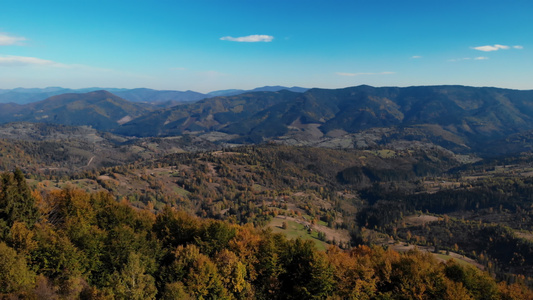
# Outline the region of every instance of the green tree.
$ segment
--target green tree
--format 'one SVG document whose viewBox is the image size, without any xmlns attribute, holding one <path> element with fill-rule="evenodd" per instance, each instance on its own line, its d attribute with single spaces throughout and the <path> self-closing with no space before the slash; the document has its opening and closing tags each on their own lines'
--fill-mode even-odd
<svg viewBox="0 0 533 300">
<path fill-rule="evenodd" d="M 18 221 L 26 223 L 28 227 L 32 227 L 39 218 L 38 208 L 36 206 L 35 200 L 28 186 L 21 170 L 17 169 L 13 173 L 5 172 L 0 177 L 0 181 L 1 185 L 0 190 L 0 220 L 3 219 L 5 223 L 4 226 L 11 227 L 14 222 Z"/>
<path fill-rule="evenodd" d="M 483 272 L 472 266 L 463 266 L 452 260 L 447 262 L 444 270 L 447 277 L 456 282 L 462 283 L 475 299 L 499 299 L 498 291 L 498 287 L 496 283 L 488 273 Z"/>
<path fill-rule="evenodd" d="M 31 257 L 34 268 L 38 268 L 42 274 L 53 280 L 58 279 L 64 279 L 73 276 L 77 276 L 84 273 L 85 270 L 80 262 L 83 256 L 80 250 L 74 246 L 64 232 L 60 231 L 55 231 L 53 227 L 48 224 L 42 224 L 38 223 L 35 227 L 35 238 L 37 245 L 31 253 Z"/>
<path fill-rule="evenodd" d="M 195 236 L 197 236 L 199 231 L 200 223 L 197 218 L 189 216 L 188 214 L 182 211 L 177 211 L 169 206 L 165 206 L 162 211 L 157 217 L 154 225 L 153 226 L 153 230 L 157 237 L 163 244 L 166 248 L 175 249 L 178 245 L 182 245 L 193 241 Z"/>
<path fill-rule="evenodd" d="M 236 231 L 234 227 L 227 223 L 222 222 L 218 221 L 212 221 L 201 231 L 200 236 L 195 238 L 196 244 L 201 248 L 202 252 L 212 256 L 216 253 L 227 247 L 230 240 L 235 237 Z"/>
<path fill-rule="evenodd" d="M 172 273 L 174 274 L 174 281 L 180 281 L 184 282 L 188 292 L 192 294 L 199 299 L 215 299 L 227 297 L 227 291 L 224 287 L 221 277 L 215 265 L 208 256 L 201 254 L 198 247 L 194 245 L 187 245 L 186 247 L 178 246 L 174 253 L 175 259 L 171 266 Z"/>
<path fill-rule="evenodd" d="M 335 288 L 334 269 L 332 265 L 328 262 L 324 253 L 316 251 L 314 253 L 313 260 L 311 263 L 311 279 L 306 288 L 311 294 L 313 299 L 325 299 L 329 296 L 331 296 Z"/>
<path fill-rule="evenodd" d="M 187 294 L 186 289 L 182 282 L 172 282 L 174 283 L 169 283 L 165 285 L 165 288 L 162 297 L 163 300 L 173 300 L 178 299 L 187 300 L 191 300 L 196 299 L 188 293 Z"/>
<path fill-rule="evenodd" d="M 313 280 L 314 244 L 308 240 L 304 241 L 299 238 L 294 241 L 290 241 L 282 252 L 281 259 L 284 271 L 280 276 L 282 282 L 281 293 L 285 295 L 287 299 L 310 299 L 312 296 L 310 286 Z"/>
<path fill-rule="evenodd" d="M 226 249 L 225 249 L 218 253 L 215 259 L 219 274 L 221 275 L 221 279 L 226 289 L 234 295 L 238 299 L 242 299 L 246 298 L 246 294 L 250 289 L 250 284 L 246 281 L 247 277 L 247 271 L 246 267 L 238 258 L 234 253 Z"/>
<path fill-rule="evenodd" d="M 133 299 L 137 300 L 150 299 L 155 299 L 157 291 L 154 278 L 150 275 L 146 274 L 146 270 L 141 261 L 141 256 L 137 253 L 132 252 L 129 256 L 126 264 L 120 273 L 115 273 L 114 280 L 112 284 L 116 298 L 121 299 Z"/>
</svg>

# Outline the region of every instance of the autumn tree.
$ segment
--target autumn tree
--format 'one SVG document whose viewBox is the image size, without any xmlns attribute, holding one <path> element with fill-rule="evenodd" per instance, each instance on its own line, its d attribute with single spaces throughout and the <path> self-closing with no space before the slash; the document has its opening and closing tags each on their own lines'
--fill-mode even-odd
<svg viewBox="0 0 533 300">
<path fill-rule="evenodd" d="M 13 249 L 7 246 L 4 242 L 0 242 L 0 296 L 9 294 L 10 293 L 17 293 L 29 290 L 33 285 L 35 278 L 35 274 L 31 271 L 29 269 L 24 258 Z"/>
</svg>

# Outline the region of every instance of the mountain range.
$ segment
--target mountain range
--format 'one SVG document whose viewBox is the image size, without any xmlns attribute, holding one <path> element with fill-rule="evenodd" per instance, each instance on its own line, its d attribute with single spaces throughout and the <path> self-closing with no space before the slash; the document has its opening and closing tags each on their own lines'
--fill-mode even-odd
<svg viewBox="0 0 533 300">
<path fill-rule="evenodd" d="M 252 90 L 244 90 L 236 89 L 215 91 L 207 93 L 202 93 L 191 91 L 158 90 L 143 88 L 128 89 L 116 88 L 103 88 L 97 87 L 78 89 L 71 89 L 59 87 L 35 88 L 0 89 L 0 103 L 26 104 L 41 101 L 53 96 L 70 93 L 84 93 L 101 90 L 105 90 L 129 101 L 155 104 L 164 107 L 169 107 L 184 102 L 191 102 L 216 96 L 226 96 L 235 95 L 247 92 L 266 91 L 277 91 L 285 89 L 295 92 L 305 92 L 307 88 L 295 87 L 271 86 L 265 86 L 256 88 Z"/>
<path fill-rule="evenodd" d="M 0 104 L 0 117 L 3 123 L 21 121 L 51 123 L 75 126 L 86 125 L 97 129 L 127 136 L 146 137 L 184 135 L 194 135 L 208 140 L 229 143 L 253 143 L 274 141 L 292 144 L 333 147 L 356 148 L 387 146 L 404 147 L 398 142 L 414 141 L 428 145 L 437 145 L 456 152 L 489 151 L 505 152 L 507 148 L 502 146 L 506 140 L 513 143 L 512 151 L 522 151 L 530 145 L 533 129 L 533 91 L 527 91 L 485 87 L 449 86 L 385 87 L 363 86 L 338 89 L 314 89 L 306 90 L 295 88 L 291 91 L 280 87 L 263 87 L 268 91 L 248 91 L 228 96 L 216 96 L 163 109 L 147 103 L 162 100 L 179 101 L 172 92 L 143 89 L 127 90 L 97 91 L 56 95 L 41 101 L 23 105 L 11 104 Z M 193 92 L 180 92 L 189 93 L 189 97 L 199 96 Z M 238 93 L 230 90 L 222 93 Z M 57 92 L 53 89 L 45 92 Z"/>
<path fill-rule="evenodd" d="M 533 91 L 457 86 L 427 86 L 400 88 L 395 87 L 381 87 L 359 86 L 340 89 L 312 89 L 300 94 L 288 91 L 246 93 L 235 96 L 205 99 L 195 103 L 149 113 L 116 128 L 117 133 L 140 136 L 192 134 L 223 133 L 233 138 L 232 142 L 246 142 L 251 143 L 283 138 L 308 142 L 312 140 L 318 141 L 357 134 L 368 134 L 369 129 L 376 135 L 376 128 L 384 130 L 378 138 L 383 141 L 396 139 L 429 140 L 433 143 L 465 151 L 504 137 L 533 129 Z"/>
</svg>

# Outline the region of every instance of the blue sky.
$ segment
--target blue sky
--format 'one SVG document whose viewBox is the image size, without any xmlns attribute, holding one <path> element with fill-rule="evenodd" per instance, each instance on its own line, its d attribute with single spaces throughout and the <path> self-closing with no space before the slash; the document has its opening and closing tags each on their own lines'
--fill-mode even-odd
<svg viewBox="0 0 533 300">
<path fill-rule="evenodd" d="M 377 86 L 399 86 L 453 84 L 528 89 L 533 89 L 533 1 L 467 1 L 351 0 L 317 0 L 177 1 L 85 1 L 81 0 L 43 1 L 5 0 L 0 5 L 0 88 L 59 86 L 73 88 L 94 87 L 147 88 L 181 90 L 209 91 L 234 88 L 245 89 L 268 85 L 337 88 L 366 84 Z"/>
</svg>

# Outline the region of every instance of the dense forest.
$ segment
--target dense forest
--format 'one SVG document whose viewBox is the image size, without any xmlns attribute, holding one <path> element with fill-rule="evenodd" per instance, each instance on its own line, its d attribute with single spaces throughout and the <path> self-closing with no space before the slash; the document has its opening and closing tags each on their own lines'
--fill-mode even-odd
<svg viewBox="0 0 533 300">
<path fill-rule="evenodd" d="M 358 246 L 345 251 L 331 245 L 325 252 L 316 250 L 311 242 L 299 239 L 289 240 L 284 235 L 251 226 L 195 217 L 169 206 L 156 213 L 148 209 L 136 209 L 125 199 L 118 201 L 108 192 L 89 193 L 71 188 L 42 193 L 30 190 L 21 171 L 5 172 L 1 177 L 0 206 L 1 229 L 0 254 L 0 292 L 3 298 L 50 299 L 195 299 L 473 299 L 532 299 L 533 294 L 520 279 L 511 284 L 496 281 L 487 273 L 451 260 L 446 263 L 438 262 L 431 254 L 413 250 L 402 254 L 379 247 Z"/>
</svg>

